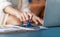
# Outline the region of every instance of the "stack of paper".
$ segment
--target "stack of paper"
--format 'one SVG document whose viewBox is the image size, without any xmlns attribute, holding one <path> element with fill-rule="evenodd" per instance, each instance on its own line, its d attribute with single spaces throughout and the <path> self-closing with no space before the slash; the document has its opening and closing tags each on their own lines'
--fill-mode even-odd
<svg viewBox="0 0 60 37">
<path fill-rule="evenodd" d="M 0 27 L 0 32 L 7 32 L 19 30 L 36 30 L 34 31 L 42 29 L 47 29 L 47 28 L 42 26 L 36 27 L 30 27 L 32 28 L 28 27 L 30 28 L 18 26 L 10 25 L 6 25 L 6 27 Z"/>
</svg>

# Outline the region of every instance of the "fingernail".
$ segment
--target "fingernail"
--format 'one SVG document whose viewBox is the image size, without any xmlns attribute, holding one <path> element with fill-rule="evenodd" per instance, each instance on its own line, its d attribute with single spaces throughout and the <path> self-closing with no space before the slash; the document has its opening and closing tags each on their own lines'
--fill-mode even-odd
<svg viewBox="0 0 60 37">
<path fill-rule="evenodd" d="M 38 22 L 35 23 L 38 24 Z"/>
<path fill-rule="evenodd" d="M 25 19 L 28 20 L 28 19 L 29 18 Z"/>
</svg>

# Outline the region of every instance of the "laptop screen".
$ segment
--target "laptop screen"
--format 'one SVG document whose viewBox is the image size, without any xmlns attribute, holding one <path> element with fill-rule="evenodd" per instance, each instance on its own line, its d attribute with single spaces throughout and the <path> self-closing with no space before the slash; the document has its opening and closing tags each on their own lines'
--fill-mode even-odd
<svg viewBox="0 0 60 37">
<path fill-rule="evenodd" d="M 44 18 L 44 26 L 60 26 L 60 0 L 46 0 L 46 6 Z"/>
</svg>

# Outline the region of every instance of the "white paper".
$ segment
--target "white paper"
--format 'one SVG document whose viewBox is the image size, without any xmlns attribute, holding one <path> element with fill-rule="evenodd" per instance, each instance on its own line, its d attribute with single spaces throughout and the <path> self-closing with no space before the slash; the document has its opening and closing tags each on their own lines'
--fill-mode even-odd
<svg viewBox="0 0 60 37">
<path fill-rule="evenodd" d="M 17 26 L 11 25 L 6 25 L 7 28 L 1 27 L 0 28 L 0 32 L 8 32 L 18 30 L 36 30 L 34 31 L 42 29 L 47 29 L 47 28 L 42 26 L 36 27 L 32 27 L 30 28 Z"/>
</svg>

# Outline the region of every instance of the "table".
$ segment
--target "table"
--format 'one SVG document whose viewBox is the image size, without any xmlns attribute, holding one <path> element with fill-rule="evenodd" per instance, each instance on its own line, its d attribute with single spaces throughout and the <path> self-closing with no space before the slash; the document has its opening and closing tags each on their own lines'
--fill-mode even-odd
<svg viewBox="0 0 60 37">
<path fill-rule="evenodd" d="M 60 27 L 52 27 L 47 30 L 42 30 L 34 32 L 29 32 L 19 33 L 7 34 L 0 34 L 0 37 L 60 37 Z"/>
</svg>

